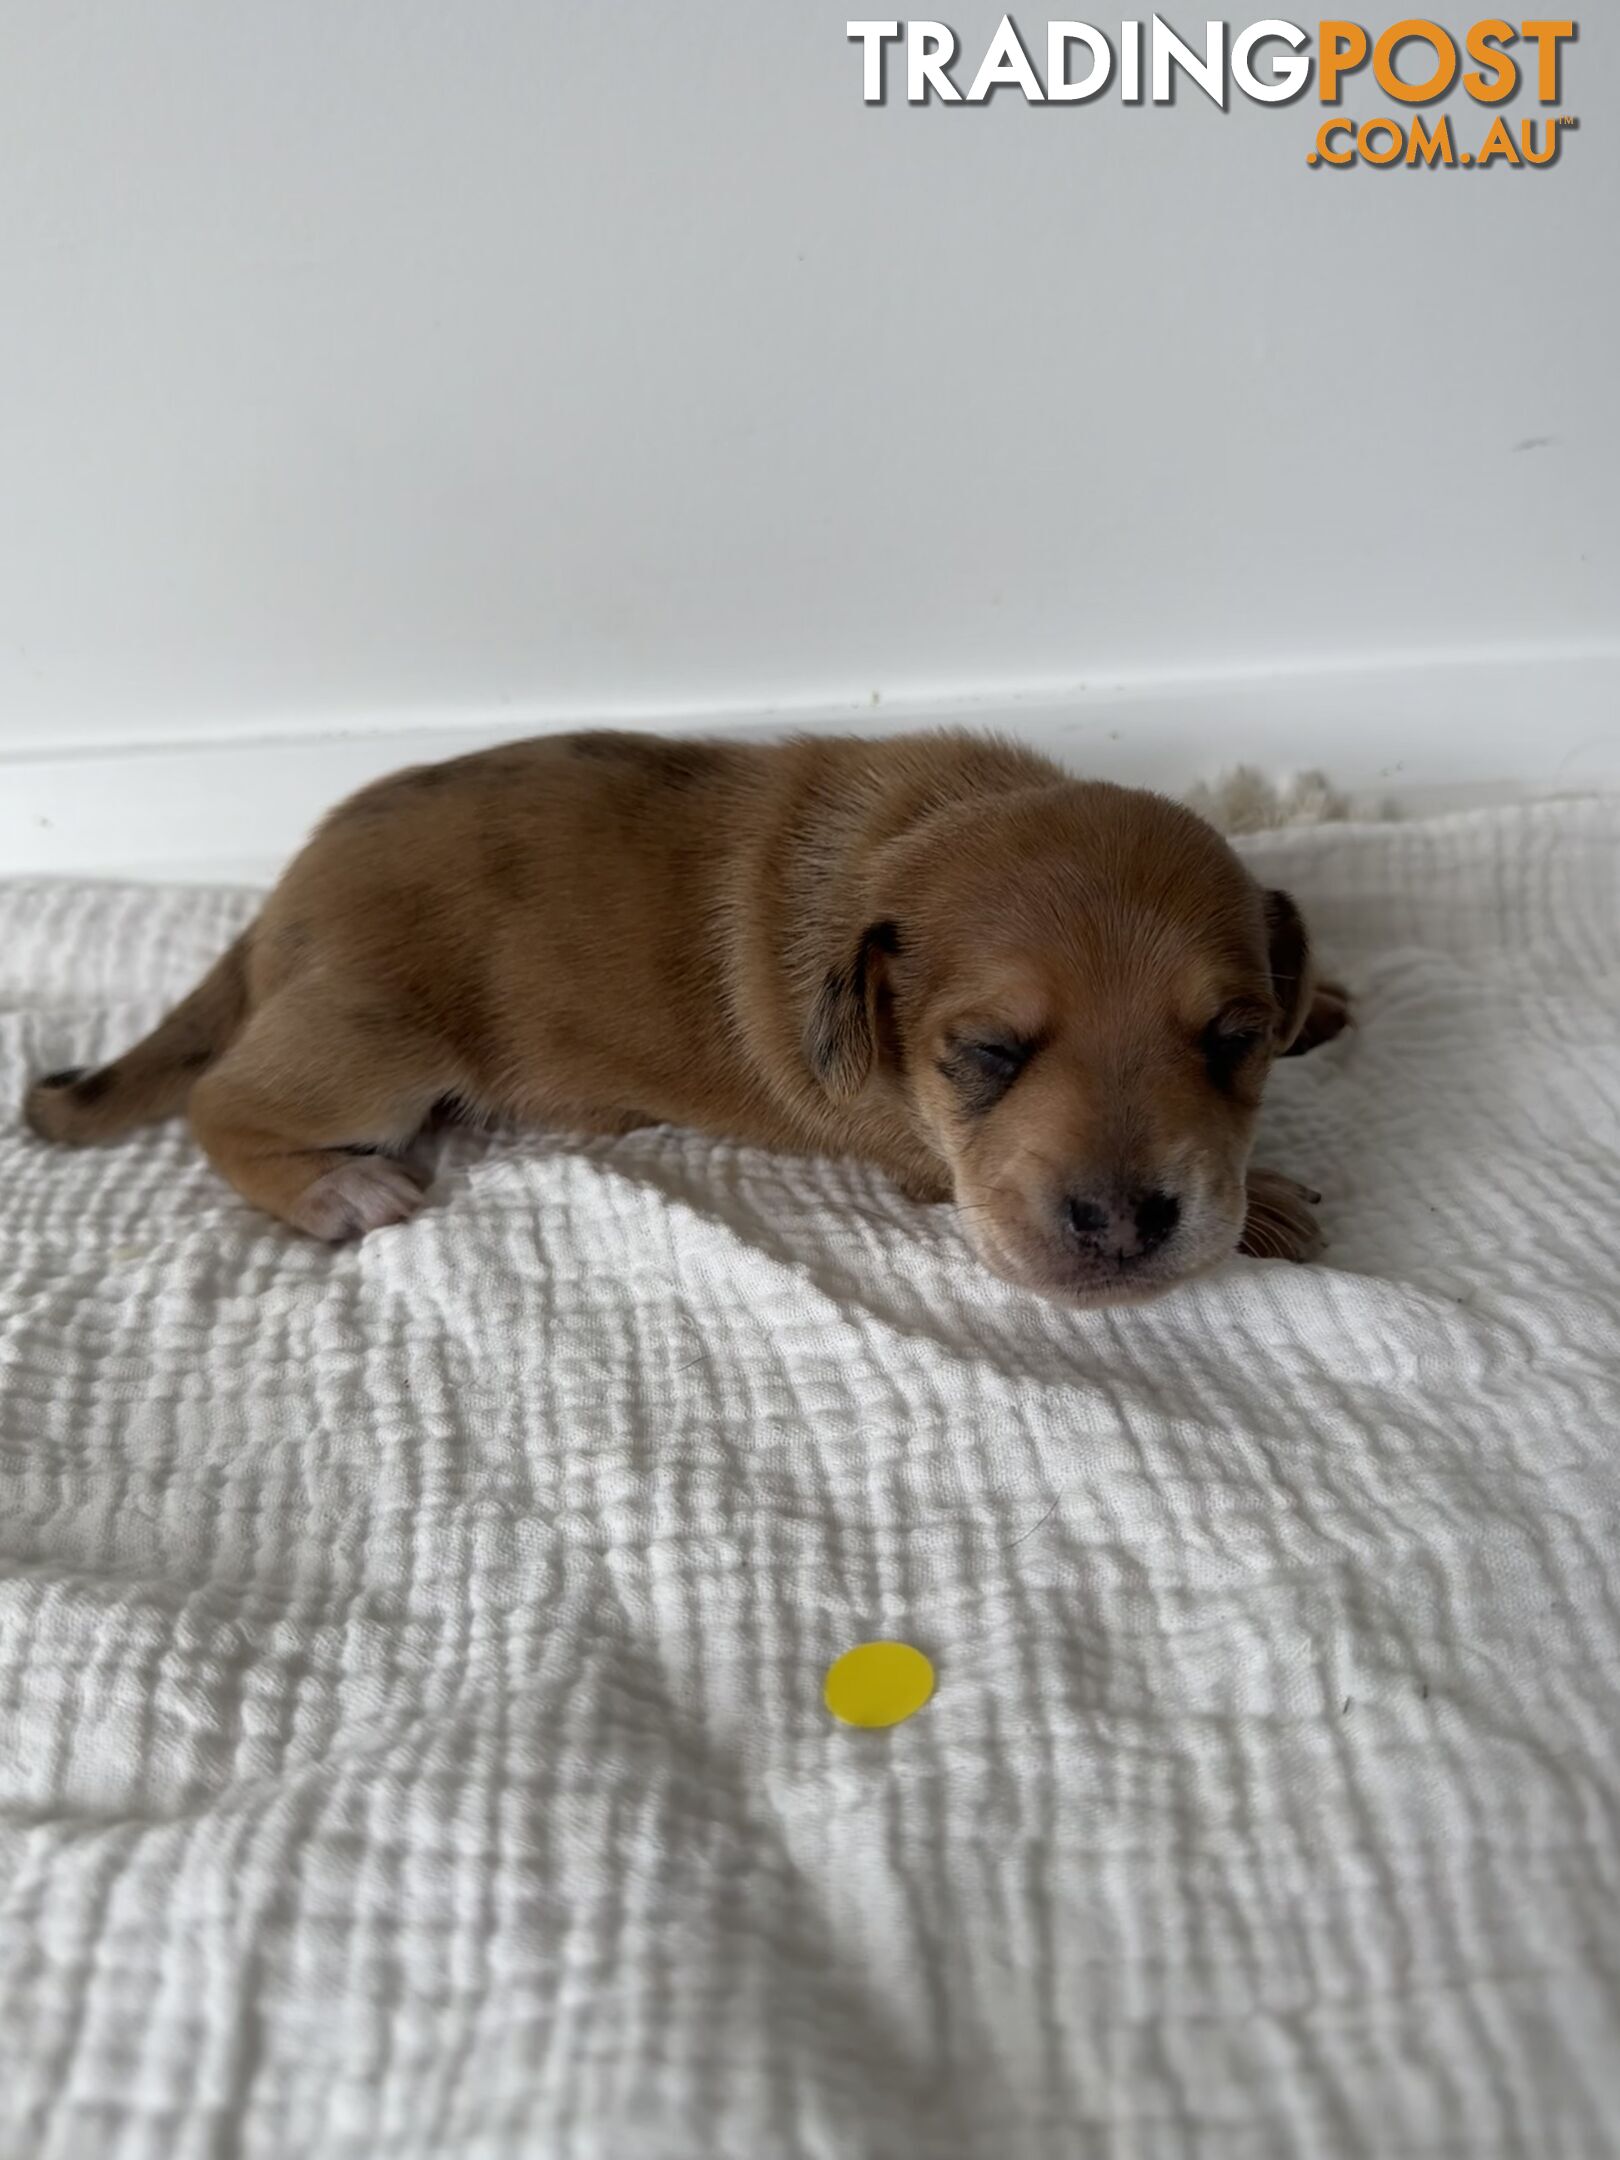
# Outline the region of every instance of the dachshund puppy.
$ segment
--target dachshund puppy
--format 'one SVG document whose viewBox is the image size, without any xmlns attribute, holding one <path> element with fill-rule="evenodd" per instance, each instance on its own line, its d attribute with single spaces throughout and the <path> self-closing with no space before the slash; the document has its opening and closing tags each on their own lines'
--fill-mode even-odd
<svg viewBox="0 0 1620 2160">
<path fill-rule="evenodd" d="M 107 1067 L 41 1079 L 25 1104 L 34 1131 L 72 1145 L 100 1141 L 184 1108 L 207 1156 L 244 1197 L 299 1230 L 334 1241 L 406 1220 L 424 1197 L 407 1149 L 426 1124 L 447 1113 L 612 1135 L 661 1121 L 768 1147 L 875 1163 L 917 1200 L 955 1201 L 976 1251 L 995 1272 L 1042 1294 L 1092 1305 L 1157 1294 L 1245 1249 L 1302 1260 L 1317 1248 L 1308 1191 L 1248 1164 L 1262 1088 L 1274 1057 L 1337 1033 L 1348 1017 L 1343 992 L 1313 988 L 1306 932 L 1288 896 L 1262 891 L 1224 841 L 1192 813 L 1152 794 L 1077 780 L 1023 747 L 958 733 L 741 745 L 597 732 L 540 739 L 401 773 L 364 789 L 328 816 L 242 938 L 151 1036 Z"/>
</svg>

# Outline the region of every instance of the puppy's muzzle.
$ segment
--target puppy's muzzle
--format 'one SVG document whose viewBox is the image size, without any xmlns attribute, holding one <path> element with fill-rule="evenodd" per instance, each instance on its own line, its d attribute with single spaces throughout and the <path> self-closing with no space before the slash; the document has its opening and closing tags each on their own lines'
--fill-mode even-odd
<svg viewBox="0 0 1620 2160">
<path fill-rule="evenodd" d="M 1159 1187 L 1117 1188 L 1068 1193 L 1060 1205 L 1060 1230 L 1065 1242 L 1090 1272 L 1126 1274 L 1167 1247 L 1179 1228 L 1182 1211 L 1179 1197 Z"/>
</svg>

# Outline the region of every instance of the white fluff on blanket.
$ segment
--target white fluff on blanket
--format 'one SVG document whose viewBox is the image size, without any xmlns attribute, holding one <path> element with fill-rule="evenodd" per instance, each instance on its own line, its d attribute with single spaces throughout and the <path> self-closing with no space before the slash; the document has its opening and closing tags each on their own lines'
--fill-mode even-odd
<svg viewBox="0 0 1620 2160">
<path fill-rule="evenodd" d="M 1329 1258 L 1308 1270 L 1244 1262 L 1147 1310 L 1078 1315 L 1005 1289 L 976 1268 L 948 1212 L 918 1209 L 866 1174 L 650 1132 L 611 1144 L 452 1139 L 424 1217 L 338 1253 L 290 1238 L 214 1181 L 178 1126 L 76 1157 L 0 1128 L 0 2150 L 10 2160 L 1228 2160 L 1349 2155 L 1598 2156 L 1620 2140 L 1620 908 L 1620 806 L 1594 801 L 1271 838 L 1249 852 L 1295 892 L 1362 1000 L 1359 1030 L 1276 1075 L 1263 1158 L 1325 1189 Z M 14 1105 L 27 1072 L 114 1051 L 185 986 L 248 913 L 241 896 L 0 886 L 0 1089 Z M 877 1634 L 921 1644 L 938 1662 L 934 1703 L 889 1734 L 835 1728 L 818 1698 L 832 1656 Z"/>
</svg>

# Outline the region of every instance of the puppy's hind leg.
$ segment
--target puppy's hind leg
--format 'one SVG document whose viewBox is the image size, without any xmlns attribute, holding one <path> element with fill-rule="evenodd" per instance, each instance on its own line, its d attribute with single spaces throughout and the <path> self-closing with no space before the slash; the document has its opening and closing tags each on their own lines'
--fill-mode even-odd
<svg viewBox="0 0 1620 2160">
<path fill-rule="evenodd" d="M 292 985 L 257 1010 L 229 1052 L 196 1084 L 189 1106 L 192 1128 L 212 1163 L 245 1198 L 298 1229 L 332 1243 L 408 1219 L 423 1201 L 423 1177 L 392 1154 L 412 1141 L 438 1098 L 454 1091 L 458 1078 L 452 1054 L 388 1015 Z"/>
</svg>

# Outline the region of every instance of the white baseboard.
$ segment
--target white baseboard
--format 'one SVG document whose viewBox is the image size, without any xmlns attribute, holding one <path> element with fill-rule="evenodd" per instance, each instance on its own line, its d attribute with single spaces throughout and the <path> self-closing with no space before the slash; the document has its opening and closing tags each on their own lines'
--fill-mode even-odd
<svg viewBox="0 0 1620 2160">
<path fill-rule="evenodd" d="M 1054 695 L 742 712 L 624 715 L 623 724 L 674 731 L 763 736 L 810 728 L 883 733 L 943 723 L 997 728 L 1031 741 L 1081 772 L 1178 792 L 1244 762 L 1275 776 L 1318 767 L 1366 807 L 1458 807 L 1529 793 L 1565 793 L 1620 786 L 1620 647 L 1590 651 L 1525 653 L 1087 685 Z M 396 725 L 36 752 L 0 759 L 0 874 L 127 876 L 162 880 L 268 882 L 324 809 L 367 780 L 400 766 L 580 723 L 560 715 L 501 713 Z"/>
</svg>

